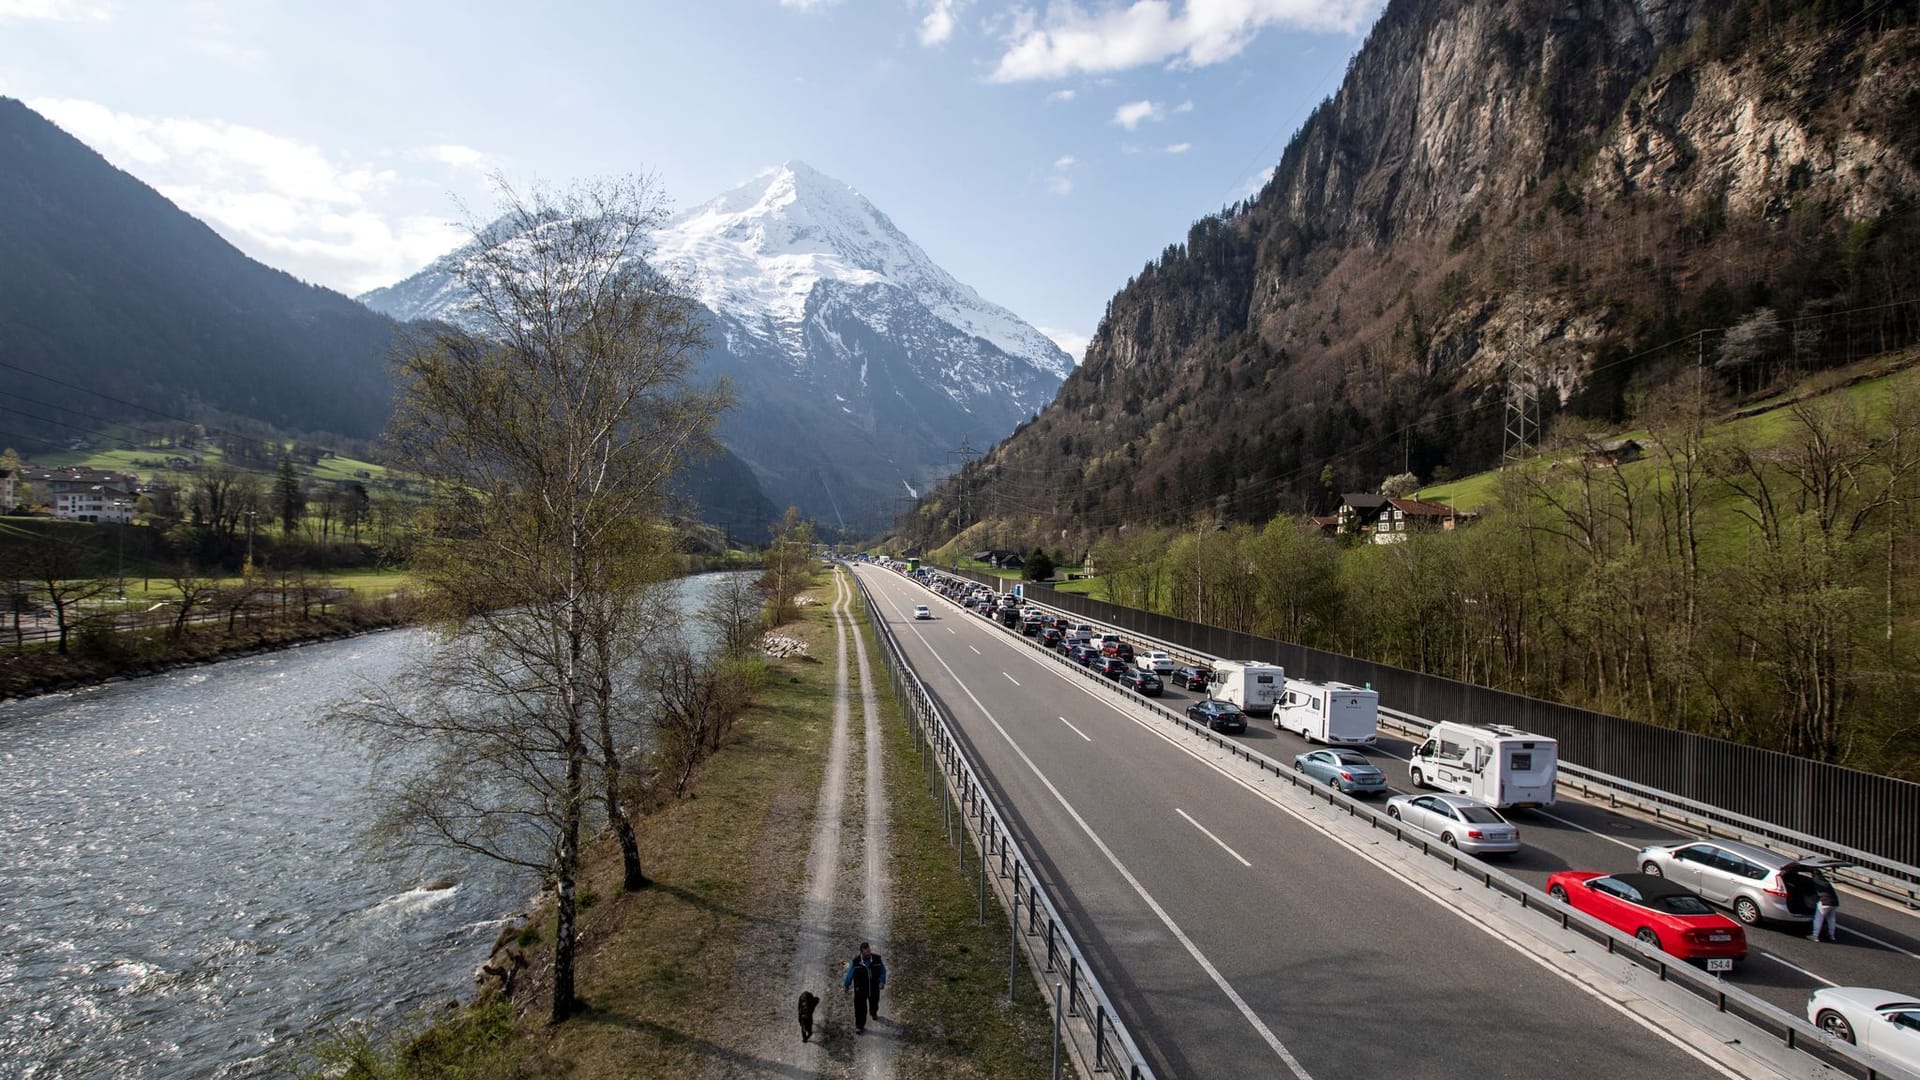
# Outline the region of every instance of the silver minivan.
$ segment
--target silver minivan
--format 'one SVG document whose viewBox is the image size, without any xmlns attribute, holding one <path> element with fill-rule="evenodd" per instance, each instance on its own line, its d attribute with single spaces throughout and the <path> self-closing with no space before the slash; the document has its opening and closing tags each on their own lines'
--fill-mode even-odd
<svg viewBox="0 0 1920 1080">
<path fill-rule="evenodd" d="M 1641 848 L 1636 860 L 1643 872 L 1668 877 L 1712 902 L 1731 909 L 1742 924 L 1753 925 L 1763 920 L 1806 923 L 1812 919 L 1814 908 L 1813 874 L 1846 864 L 1824 856 L 1797 858 L 1738 841 L 1711 839 Z"/>
</svg>

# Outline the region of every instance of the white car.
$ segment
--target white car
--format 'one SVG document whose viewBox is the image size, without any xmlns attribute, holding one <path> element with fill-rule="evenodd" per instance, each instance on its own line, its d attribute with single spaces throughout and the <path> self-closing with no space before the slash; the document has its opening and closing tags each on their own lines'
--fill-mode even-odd
<svg viewBox="0 0 1920 1080">
<path fill-rule="evenodd" d="M 1169 654 L 1161 651 L 1147 651 L 1136 654 L 1135 665 L 1141 670 L 1150 671 L 1162 676 L 1170 674 L 1176 667 L 1174 660 Z"/>
<path fill-rule="evenodd" d="M 930 608 L 926 605 L 922 604 L 914 606 L 914 618 L 917 620 L 928 620 L 932 618 Z"/>
<path fill-rule="evenodd" d="M 1910 1070 L 1920 1071 L 1920 995 L 1904 995 L 1884 990 L 1856 987 L 1833 987 L 1815 990 L 1807 1000 L 1806 1013 L 1810 1021 L 1835 1038 L 1857 1045 L 1875 1055 Z"/>
</svg>

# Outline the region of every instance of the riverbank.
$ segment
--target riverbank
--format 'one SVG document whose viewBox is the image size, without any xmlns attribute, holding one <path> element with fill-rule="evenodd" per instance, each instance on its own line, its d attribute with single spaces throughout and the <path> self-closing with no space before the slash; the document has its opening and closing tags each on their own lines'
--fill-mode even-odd
<svg viewBox="0 0 1920 1080">
<path fill-rule="evenodd" d="M 350 604 L 336 611 L 304 618 L 243 621 L 230 632 L 221 622 L 194 624 L 176 641 L 160 630 L 93 634 L 77 631 L 64 654 L 51 645 L 41 645 L 0 657 L 0 700 L 25 698 L 122 680 L 409 625 L 417 620 L 417 606 L 407 597 L 390 597 L 375 602 Z"/>
<path fill-rule="evenodd" d="M 606 843 L 595 847 L 584 881 L 578 981 L 588 1009 L 561 1026 L 548 1026 L 539 960 L 519 985 L 514 1010 L 462 1008 L 398 1054 L 364 1054 L 347 1076 L 577 1077 L 787 1075 L 754 1049 L 768 1034 L 799 1041 L 792 1002 L 784 997 L 785 968 L 798 936 L 808 849 L 830 740 L 835 693 L 832 581 L 824 572 L 816 578 L 802 617 L 778 631 L 807 643 L 808 655 L 767 661 L 769 676 L 759 700 L 737 722 L 732 739 L 704 765 L 691 797 L 667 804 L 635 823 L 652 887 L 637 893 L 621 893 L 619 852 Z M 889 1019 L 898 1018 L 897 1077 L 1040 1078 L 1050 1067 L 1050 1020 L 1034 994 L 1007 1006 L 1004 930 L 997 916 L 979 926 L 974 883 L 960 872 L 937 809 L 918 782 L 920 764 L 881 673 L 877 673 L 892 850 L 888 854 L 895 924 L 891 935 Z M 531 960 L 551 932 L 538 920 L 522 935 Z M 856 1062 L 836 1052 L 826 1075 L 850 1074 Z M 862 611 L 855 628 L 875 647 Z"/>
</svg>

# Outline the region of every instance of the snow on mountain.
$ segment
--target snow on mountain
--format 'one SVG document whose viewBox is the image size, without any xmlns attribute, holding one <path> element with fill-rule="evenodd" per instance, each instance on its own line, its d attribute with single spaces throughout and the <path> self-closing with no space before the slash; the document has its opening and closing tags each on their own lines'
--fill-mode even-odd
<svg viewBox="0 0 1920 1080">
<path fill-rule="evenodd" d="M 991 303 L 941 269 L 873 205 L 852 188 L 795 160 L 677 216 L 655 235 L 656 261 L 686 273 L 700 298 L 713 310 L 726 312 L 778 339 L 794 340 L 801 331 L 807 300 L 820 281 L 834 281 L 850 285 L 891 284 L 905 291 L 943 322 L 1063 380 L 1074 362 L 1047 337 L 1005 309 Z"/>
<path fill-rule="evenodd" d="M 1050 402 L 1074 361 L 1044 334 L 950 276 L 856 190 L 799 162 L 790 162 L 674 217 L 653 235 L 652 262 L 681 276 L 713 315 L 705 373 L 729 379 L 738 403 L 721 422 L 720 439 L 751 466 L 768 490 L 826 522 L 867 529 L 891 518 L 901 492 L 921 490 L 951 467 L 950 449 L 964 441 L 991 445 Z M 465 299 L 452 270 L 471 254 L 463 248 L 400 283 L 362 295 L 364 304 L 398 318 L 462 322 Z"/>
</svg>

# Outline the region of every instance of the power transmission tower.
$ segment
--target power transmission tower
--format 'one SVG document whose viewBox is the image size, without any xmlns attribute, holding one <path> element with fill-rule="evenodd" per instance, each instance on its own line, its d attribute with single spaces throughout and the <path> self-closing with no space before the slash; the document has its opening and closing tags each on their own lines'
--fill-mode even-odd
<svg viewBox="0 0 1920 1080">
<path fill-rule="evenodd" d="M 960 464 L 955 473 L 956 483 L 956 493 L 963 528 L 974 521 L 973 476 L 968 470 L 968 465 L 978 456 L 978 452 L 972 448 L 968 438 L 964 437 L 959 448 L 947 452 L 949 457 L 959 457 Z"/>
<path fill-rule="evenodd" d="M 1540 434 L 1540 375 L 1535 348 L 1533 321 L 1535 298 L 1533 278 L 1533 259 L 1528 221 L 1522 216 L 1513 254 L 1513 291 L 1518 309 L 1518 325 L 1512 345 L 1506 352 L 1502 363 L 1505 401 L 1505 423 L 1503 437 L 1503 462 L 1517 462 L 1530 457 L 1537 451 Z"/>
</svg>

